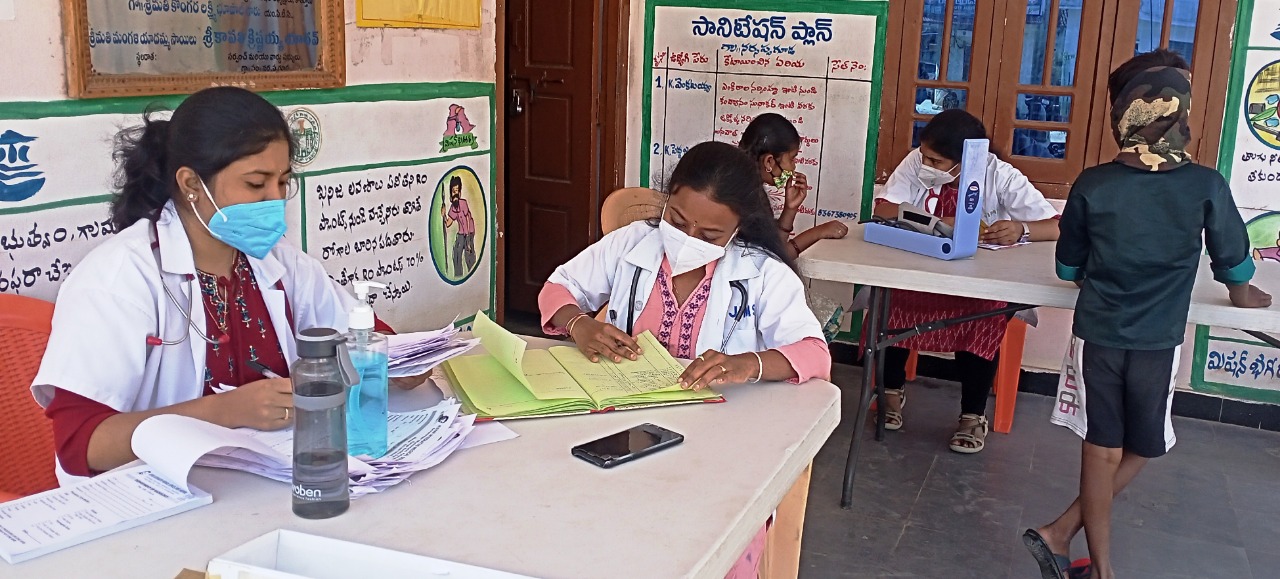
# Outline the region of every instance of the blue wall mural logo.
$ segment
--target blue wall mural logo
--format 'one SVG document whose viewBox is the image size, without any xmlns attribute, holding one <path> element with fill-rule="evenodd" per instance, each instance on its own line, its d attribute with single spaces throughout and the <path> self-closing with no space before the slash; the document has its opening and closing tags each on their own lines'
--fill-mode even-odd
<svg viewBox="0 0 1280 579">
<path fill-rule="evenodd" d="M 0 202 L 19 202 L 31 198 L 44 186 L 46 180 L 42 171 L 36 170 L 37 164 L 31 163 L 29 157 L 30 143 L 38 138 L 24 135 L 7 129 L 0 137 Z"/>
</svg>

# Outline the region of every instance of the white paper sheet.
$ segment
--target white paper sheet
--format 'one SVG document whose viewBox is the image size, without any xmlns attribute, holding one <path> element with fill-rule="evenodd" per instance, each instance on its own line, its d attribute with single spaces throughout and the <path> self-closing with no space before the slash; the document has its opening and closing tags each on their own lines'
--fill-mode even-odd
<svg viewBox="0 0 1280 579">
<path fill-rule="evenodd" d="M 210 495 L 193 487 L 182 488 L 161 476 L 152 466 L 142 465 L 97 476 L 70 487 L 60 488 L 0 504 L 0 555 L 11 564 L 16 563 L 196 508 L 213 502 Z"/>
</svg>

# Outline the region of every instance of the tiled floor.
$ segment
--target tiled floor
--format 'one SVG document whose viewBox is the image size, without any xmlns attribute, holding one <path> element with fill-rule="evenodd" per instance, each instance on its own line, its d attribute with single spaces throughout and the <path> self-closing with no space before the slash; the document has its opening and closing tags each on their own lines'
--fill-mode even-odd
<svg viewBox="0 0 1280 579">
<path fill-rule="evenodd" d="M 952 453 L 946 446 L 959 412 L 959 388 L 953 383 L 925 379 L 909 386 L 905 428 L 879 443 L 870 438 L 863 444 L 852 509 L 843 510 L 837 505 L 861 374 L 857 368 L 836 364 L 834 381 L 845 389 L 842 423 L 815 459 L 803 544 L 801 578 L 842 578 L 1039 579 L 1037 567 L 1018 539 L 1024 529 L 1051 521 L 1074 497 L 1078 482 L 1080 441 L 1072 432 L 1049 424 L 1050 398 L 1021 393 L 1013 430 L 1009 435 L 991 433 L 985 452 L 968 456 Z M 1280 579 L 1280 434 L 1208 422 L 1174 418 L 1179 442 L 1168 456 L 1151 462 L 1114 504 L 1113 552 L 1121 579 Z M 507 318 L 506 325 L 514 331 L 539 335 L 537 318 Z M 1073 547 L 1073 558 L 1088 555 L 1082 534 Z"/>
<path fill-rule="evenodd" d="M 839 509 L 838 500 L 860 374 L 857 369 L 837 365 L 835 381 L 846 388 L 843 422 L 815 460 L 801 559 L 801 577 L 987 578 L 1038 579 L 1037 567 L 1018 539 L 1023 529 L 1049 522 L 1074 498 L 1078 477 L 1080 441 L 1073 433 L 1047 423 L 1050 398 L 1021 394 L 1012 434 L 991 434 L 984 453 L 963 457 L 945 447 L 958 415 L 958 385 L 928 379 L 909 386 L 905 428 L 879 444 L 869 438 L 862 448 L 852 510 Z M 1114 505 L 1113 551 L 1120 577 L 1127 579 L 1167 578 L 1280 578 L 1280 434 L 1200 421 L 1174 419 L 1179 442 L 1168 456 L 1151 462 Z M 1072 556 L 1087 555 L 1083 535 L 1077 538 Z"/>
</svg>

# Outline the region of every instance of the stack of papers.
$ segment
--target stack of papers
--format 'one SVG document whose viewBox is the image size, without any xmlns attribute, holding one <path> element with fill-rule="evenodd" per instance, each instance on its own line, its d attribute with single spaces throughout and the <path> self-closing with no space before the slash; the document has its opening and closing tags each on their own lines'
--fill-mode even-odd
<svg viewBox="0 0 1280 579">
<path fill-rule="evenodd" d="M 293 433 L 291 429 L 268 432 L 245 429 L 230 429 L 188 417 L 173 415 L 158 415 L 143 421 L 135 431 L 132 442 L 134 453 L 162 476 L 185 488 L 190 469 L 197 465 L 245 471 L 282 482 L 291 483 Z M 460 414 L 460 403 L 450 398 L 432 408 L 411 412 L 391 413 L 389 417 L 389 451 L 384 457 L 368 460 L 348 456 L 351 496 L 355 498 L 381 491 L 404 480 L 414 473 L 437 465 L 462 446 L 474 427 L 475 416 Z M 505 433 L 487 433 L 485 442 L 494 442 L 515 437 L 508 429 Z"/>
<path fill-rule="evenodd" d="M 156 473 L 151 466 L 141 465 L 104 474 L 68 487 L 59 488 L 0 504 L 0 556 L 11 565 L 55 551 L 193 509 L 211 503 L 211 496 L 195 488 L 180 489 Z"/>
<path fill-rule="evenodd" d="M 480 343 L 478 339 L 464 340 L 455 339 L 459 330 L 451 325 L 439 330 L 392 335 L 388 336 L 389 354 L 389 378 L 423 375 L 446 360 L 466 353 Z"/>
</svg>

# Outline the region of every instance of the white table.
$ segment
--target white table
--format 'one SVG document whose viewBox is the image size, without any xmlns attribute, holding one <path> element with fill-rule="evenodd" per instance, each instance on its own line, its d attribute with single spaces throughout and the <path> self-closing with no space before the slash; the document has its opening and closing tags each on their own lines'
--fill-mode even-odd
<svg viewBox="0 0 1280 579">
<path fill-rule="evenodd" d="M 14 566 L 0 562 L 0 577 L 173 577 L 183 568 L 203 570 L 210 559 L 270 530 L 287 529 L 539 577 L 722 577 L 796 482 L 839 421 L 839 389 L 827 382 L 811 381 L 802 385 L 775 383 L 724 388 L 727 403 L 688 405 L 572 417 L 506 421 L 520 438 L 458 452 L 444 463 L 383 493 L 355 500 L 347 513 L 329 520 L 307 521 L 291 514 L 289 486 L 245 473 L 198 467 L 190 482 L 214 495 L 214 504 Z M 569 455 L 572 446 L 649 421 L 686 435 L 682 445 L 610 470 L 600 469 Z M 393 409 L 412 409 L 430 403 L 427 394 L 393 394 Z M 544 348 L 550 341 L 529 337 L 530 344 Z"/>
<path fill-rule="evenodd" d="M 800 255 L 798 262 L 801 274 L 814 279 L 870 286 L 872 306 L 866 315 L 867 335 L 875 337 L 861 347 L 868 361 L 864 372 L 863 389 L 846 467 L 842 506 L 849 507 L 861 432 L 872 395 L 883 395 L 879 360 L 886 345 L 884 333 L 888 309 L 888 290 L 901 289 L 994 300 L 1024 305 L 1074 309 L 1079 290 L 1074 284 L 1057 279 L 1054 266 L 1056 242 L 1042 242 L 996 251 L 980 249 L 972 259 L 945 261 L 863 241 L 863 226 L 857 225 L 842 240 L 822 240 Z M 1187 323 L 1229 327 L 1262 334 L 1280 333 L 1280 268 L 1259 268 L 1254 280 L 1255 285 L 1277 295 L 1277 303 L 1266 309 L 1233 308 L 1223 285 L 1213 280 L 1208 261 L 1205 257 L 1200 264 Z M 883 437 L 883 404 L 879 404 L 877 440 Z"/>
</svg>

